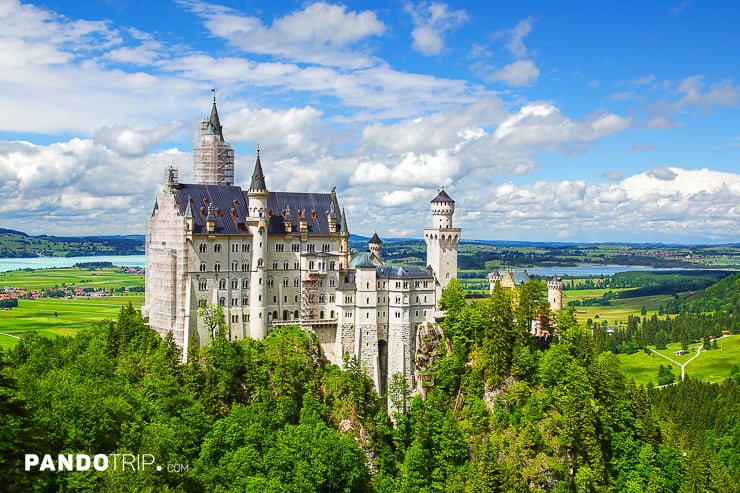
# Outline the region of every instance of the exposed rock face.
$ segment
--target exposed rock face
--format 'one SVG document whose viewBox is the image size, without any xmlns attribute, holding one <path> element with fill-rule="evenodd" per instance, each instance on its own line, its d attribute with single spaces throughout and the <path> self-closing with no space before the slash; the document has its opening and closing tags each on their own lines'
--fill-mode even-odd
<svg viewBox="0 0 740 493">
<path fill-rule="evenodd" d="M 425 398 L 428 390 L 435 385 L 433 372 L 436 368 L 436 364 L 439 357 L 441 345 L 444 344 L 447 353 L 451 352 L 451 347 L 441 327 L 437 323 L 429 322 L 418 325 L 417 334 L 415 361 L 416 387 L 418 392 Z"/>
</svg>

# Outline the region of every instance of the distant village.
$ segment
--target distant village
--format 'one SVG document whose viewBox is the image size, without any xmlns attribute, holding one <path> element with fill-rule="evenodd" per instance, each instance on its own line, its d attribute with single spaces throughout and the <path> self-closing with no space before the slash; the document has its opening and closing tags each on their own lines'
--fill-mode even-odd
<svg viewBox="0 0 740 493">
<path fill-rule="evenodd" d="M 112 288 L 96 287 L 81 285 L 73 285 L 69 286 L 63 285 L 60 287 L 43 289 L 39 290 L 33 289 L 26 289 L 21 287 L 9 286 L 0 287 L 0 307 L 7 309 L 17 306 L 17 300 L 22 299 L 57 298 L 68 299 L 105 297 L 110 296 L 116 293 L 139 292 L 143 292 L 144 288 L 140 286 L 126 286 L 113 289 Z M 123 274 L 140 275 L 144 275 L 145 269 L 138 267 L 121 267 L 119 272 Z M 0 273 L 0 279 L 4 278 L 4 273 Z"/>
</svg>

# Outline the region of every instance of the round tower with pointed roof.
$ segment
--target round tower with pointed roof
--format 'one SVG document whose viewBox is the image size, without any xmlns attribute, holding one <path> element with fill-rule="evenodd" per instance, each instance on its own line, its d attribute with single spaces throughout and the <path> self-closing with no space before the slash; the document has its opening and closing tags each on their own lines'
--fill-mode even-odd
<svg viewBox="0 0 740 493">
<path fill-rule="evenodd" d="M 267 210 L 268 192 L 261 163 L 259 146 L 257 152 L 257 157 L 249 188 L 246 193 L 248 201 L 248 216 L 245 221 L 252 239 L 253 263 L 251 275 L 252 294 L 250 298 L 250 337 L 254 339 L 261 339 L 266 336 L 268 328 L 268 318 L 266 310 L 266 267 L 268 251 L 268 242 L 267 233 L 268 217 Z"/>
<path fill-rule="evenodd" d="M 382 241 L 377 234 L 376 231 L 373 236 L 369 241 L 369 251 L 371 252 L 379 259 L 381 258 L 382 248 Z"/>
<path fill-rule="evenodd" d="M 461 228 L 453 228 L 453 218 L 455 207 L 455 201 L 442 189 L 431 202 L 431 209 L 433 226 L 424 230 L 425 241 L 427 249 L 427 266 L 433 270 L 437 285 L 437 300 L 441 295 L 441 291 L 445 289 L 452 278 L 457 278 L 457 260 L 458 246 L 461 236 Z"/>
</svg>

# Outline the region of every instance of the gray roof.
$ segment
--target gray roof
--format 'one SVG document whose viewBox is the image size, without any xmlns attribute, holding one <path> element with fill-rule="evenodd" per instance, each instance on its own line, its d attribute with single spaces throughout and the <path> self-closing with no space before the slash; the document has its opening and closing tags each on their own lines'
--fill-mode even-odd
<svg viewBox="0 0 740 493">
<path fill-rule="evenodd" d="M 215 213 L 215 234 L 243 234 L 247 232 L 245 220 L 247 218 L 248 198 L 247 193 L 238 186 L 194 184 L 179 184 L 175 193 L 175 198 L 181 215 L 187 215 L 188 198 L 190 198 L 194 225 L 193 234 L 206 234 L 206 221 L 209 205 L 213 205 Z M 268 192 L 267 210 L 273 214 L 268 219 L 268 234 L 285 234 L 283 211 L 290 210 L 290 220 L 293 234 L 300 232 L 298 212 L 302 211 L 307 220 L 308 234 L 326 236 L 339 232 L 330 230 L 326 215 L 334 202 L 334 210 L 340 209 L 336 199 L 329 193 L 275 192 Z"/>
<path fill-rule="evenodd" d="M 267 190 L 264 174 L 262 168 L 258 149 L 257 157 L 252 177 L 250 186 L 249 190 Z"/>
<path fill-rule="evenodd" d="M 381 246 L 383 242 L 382 241 L 377 234 L 377 232 L 376 231 L 370 240 L 369 239 L 369 244 L 381 244 Z"/>
<path fill-rule="evenodd" d="M 357 268 L 360 267 L 371 268 L 375 268 L 377 264 L 376 262 L 373 262 L 374 258 L 374 254 L 368 251 L 355 254 L 349 262 L 349 266 Z"/>
<path fill-rule="evenodd" d="M 450 202 L 454 203 L 454 200 L 442 189 L 435 198 L 431 200 L 432 203 L 437 202 Z"/>
<path fill-rule="evenodd" d="M 378 266 L 376 272 L 377 278 L 398 278 L 429 279 L 433 278 L 432 274 L 427 270 L 412 266 Z"/>
</svg>

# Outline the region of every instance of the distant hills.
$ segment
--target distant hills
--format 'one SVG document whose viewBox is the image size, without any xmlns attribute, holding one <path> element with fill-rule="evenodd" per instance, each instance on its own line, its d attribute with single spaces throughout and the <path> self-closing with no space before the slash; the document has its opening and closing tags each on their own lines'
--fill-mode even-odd
<svg viewBox="0 0 740 493">
<path fill-rule="evenodd" d="M 137 255 L 144 254 L 145 235 L 106 236 L 89 236 L 73 237 L 51 236 L 46 235 L 32 236 L 24 232 L 11 229 L 0 228 L 0 258 L 28 258 L 44 256 L 70 257 L 77 256 L 116 255 Z"/>
<path fill-rule="evenodd" d="M 494 240 L 462 240 L 458 250 L 458 267 L 462 270 L 491 270 L 500 268 L 542 266 L 572 266 L 584 264 L 614 264 L 647 266 L 661 268 L 740 269 L 740 244 L 714 245 L 686 245 L 615 243 L 573 243 Z M 43 256 L 53 256 L 140 255 L 145 253 L 145 235 L 58 236 L 39 235 L 33 236 L 18 230 L 0 228 L 0 258 L 29 258 Z M 424 240 L 416 238 L 383 238 L 383 259 L 393 264 L 426 266 L 426 252 Z M 369 237 L 351 234 L 349 241 L 350 248 L 360 251 L 367 251 Z"/>
</svg>

